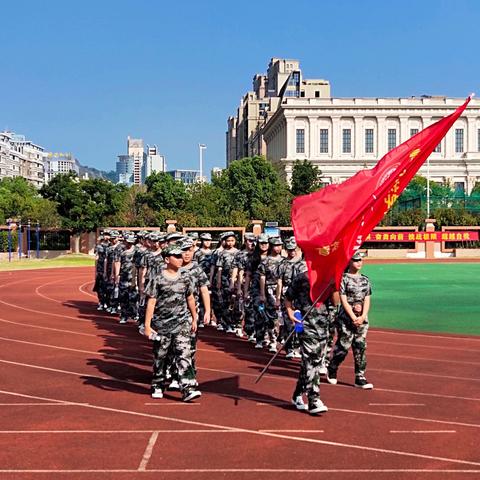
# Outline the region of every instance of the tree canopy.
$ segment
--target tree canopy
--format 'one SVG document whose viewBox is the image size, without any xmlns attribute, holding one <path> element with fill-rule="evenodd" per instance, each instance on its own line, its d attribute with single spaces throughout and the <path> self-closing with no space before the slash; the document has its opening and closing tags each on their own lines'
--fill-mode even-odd
<svg viewBox="0 0 480 480">
<path fill-rule="evenodd" d="M 321 178 L 322 173 L 320 169 L 307 160 L 296 160 L 293 166 L 291 182 L 291 192 L 293 196 L 303 195 L 311 193 L 321 188 L 323 185 Z"/>
</svg>

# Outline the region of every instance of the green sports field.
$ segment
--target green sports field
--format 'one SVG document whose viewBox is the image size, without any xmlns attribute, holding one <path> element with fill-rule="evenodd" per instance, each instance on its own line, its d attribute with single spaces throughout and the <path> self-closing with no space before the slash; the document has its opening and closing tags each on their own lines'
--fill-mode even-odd
<svg viewBox="0 0 480 480">
<path fill-rule="evenodd" d="M 480 263 L 430 263 L 370 264 L 366 263 L 361 272 L 369 276 L 372 283 L 372 305 L 369 317 L 371 326 L 376 327 L 473 335 L 480 335 Z"/>
</svg>

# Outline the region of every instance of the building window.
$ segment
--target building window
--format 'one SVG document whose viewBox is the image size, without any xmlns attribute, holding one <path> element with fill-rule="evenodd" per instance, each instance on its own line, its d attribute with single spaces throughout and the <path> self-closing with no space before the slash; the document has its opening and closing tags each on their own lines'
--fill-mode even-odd
<svg viewBox="0 0 480 480">
<path fill-rule="evenodd" d="M 439 144 L 435 147 L 434 152 L 437 153 L 441 153 L 441 142 L 439 142 Z"/>
<path fill-rule="evenodd" d="M 397 143 L 396 137 L 397 132 L 396 129 L 388 129 L 388 150 L 391 150 L 396 147 Z"/>
<path fill-rule="evenodd" d="M 305 153 L 305 130 L 303 129 L 296 129 L 296 153 Z"/>
<path fill-rule="evenodd" d="M 320 129 L 320 153 L 328 153 L 329 149 L 328 142 L 329 144 L 328 136 L 329 138 L 329 133 L 328 129 Z"/>
<path fill-rule="evenodd" d="M 372 129 L 365 129 L 365 153 L 374 153 L 374 130 Z"/>
<path fill-rule="evenodd" d="M 480 129 L 477 129 L 477 151 L 480 152 Z"/>
<path fill-rule="evenodd" d="M 455 129 L 455 152 L 458 153 L 463 153 L 464 151 L 464 130 L 462 129 Z"/>
<path fill-rule="evenodd" d="M 320 98 L 320 91 L 315 91 L 315 98 Z"/>
<path fill-rule="evenodd" d="M 410 131 L 410 137 L 412 137 L 418 133 L 419 131 L 419 129 L 415 128 L 411 128 Z"/>
<path fill-rule="evenodd" d="M 343 129 L 342 134 L 342 152 L 345 153 L 351 153 L 351 129 Z"/>
</svg>

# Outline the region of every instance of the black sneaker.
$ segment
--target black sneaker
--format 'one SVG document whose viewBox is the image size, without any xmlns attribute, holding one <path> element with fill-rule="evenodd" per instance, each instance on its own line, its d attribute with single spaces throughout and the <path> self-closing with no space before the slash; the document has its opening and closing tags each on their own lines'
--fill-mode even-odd
<svg viewBox="0 0 480 480">
<path fill-rule="evenodd" d="M 197 390 L 186 390 L 182 398 L 183 402 L 189 402 L 192 400 L 201 396 L 201 392 Z"/>
<path fill-rule="evenodd" d="M 328 367 L 327 374 L 327 380 L 329 384 L 336 385 L 337 383 L 337 373 L 336 369 L 335 371 L 329 368 Z"/>
<path fill-rule="evenodd" d="M 362 378 L 357 378 L 356 377 L 354 386 L 357 388 L 366 389 L 373 389 L 373 384 L 369 383 L 364 377 Z"/>
<path fill-rule="evenodd" d="M 324 413 L 328 411 L 328 407 L 319 399 L 321 398 L 317 398 L 313 400 L 309 399 L 308 406 L 308 410 L 309 414 L 315 415 L 320 413 Z"/>
</svg>

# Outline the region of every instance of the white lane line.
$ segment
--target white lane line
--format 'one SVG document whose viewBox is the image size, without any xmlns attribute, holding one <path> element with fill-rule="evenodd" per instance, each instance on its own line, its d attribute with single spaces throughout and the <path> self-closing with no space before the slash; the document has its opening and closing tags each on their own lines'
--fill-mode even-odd
<svg viewBox="0 0 480 480">
<path fill-rule="evenodd" d="M 373 371 L 378 372 L 390 373 L 397 374 L 413 376 L 421 376 L 437 378 L 442 379 L 456 380 L 457 381 L 480 382 L 480 378 L 479 378 L 452 376 L 440 374 L 433 374 L 421 372 L 416 372 L 400 370 L 396 370 L 376 368 L 369 368 L 369 372 Z"/>
<path fill-rule="evenodd" d="M 291 474 L 300 473 L 382 473 L 430 473 L 479 474 L 480 470 L 474 469 L 378 469 L 269 469 L 261 468 L 239 469 L 219 469 L 149 469 L 146 473 L 176 473 L 180 474 L 187 473 L 287 473 Z M 138 470 L 120 469 L 82 469 L 72 470 L 60 469 L 56 470 L 48 469 L 33 469 L 29 470 L 25 469 L 1 469 L 0 473 L 92 473 L 138 473 Z"/>
<path fill-rule="evenodd" d="M 278 430 L 272 429 L 262 429 L 258 431 L 260 432 L 281 433 L 324 433 L 324 430 L 304 429 L 303 430 L 299 429 L 276 429 Z"/>
<path fill-rule="evenodd" d="M 269 406 L 284 405 L 288 405 L 291 403 L 284 401 L 263 401 L 261 402 L 257 402 L 256 405 L 259 406 Z"/>
<path fill-rule="evenodd" d="M 97 405 L 78 403 L 78 406 L 84 407 L 106 412 L 118 413 L 140 417 L 152 418 L 177 423 L 200 426 L 208 428 L 214 428 L 224 430 L 230 430 L 255 435 L 282 439 L 295 442 L 300 442 L 333 446 L 394 455 L 440 461 L 457 464 L 480 466 L 480 462 L 475 462 L 464 460 L 420 454 L 416 453 L 372 447 L 355 444 L 350 444 L 303 437 L 291 436 L 283 434 L 267 432 L 261 432 L 257 430 L 253 430 L 241 428 L 229 427 L 225 425 L 215 424 L 151 414 L 129 410 L 119 409 Z M 40 400 L 59 401 L 59 399 L 55 399 L 35 396 L 8 391 L 0 390 L 0 394 L 9 394 L 15 396 Z"/>
<path fill-rule="evenodd" d="M 0 406 L 66 406 L 71 405 L 71 403 L 65 402 L 53 402 L 55 403 L 49 402 L 29 402 L 24 403 L 0 403 Z"/>
<path fill-rule="evenodd" d="M 438 349 L 444 351 L 447 347 L 449 352 L 452 351 L 470 352 L 474 353 L 478 353 L 478 349 L 468 349 L 459 347 L 457 348 L 453 348 L 445 346 L 432 345 L 418 344 L 410 343 L 392 342 L 388 342 L 377 340 L 370 340 L 369 338 L 368 344 L 380 344 L 397 346 L 401 347 L 422 348 Z"/>
<path fill-rule="evenodd" d="M 57 280 L 45 283 L 37 286 L 35 289 L 34 293 L 38 296 L 47 300 L 50 301 L 63 305 L 64 303 L 63 301 L 52 298 L 46 295 L 41 293 L 40 290 L 41 289 L 47 286 L 63 282 L 66 280 L 62 278 L 62 279 Z M 72 280 L 78 278 L 84 278 L 83 274 L 81 277 L 70 277 L 69 280 Z"/>
<path fill-rule="evenodd" d="M 177 401 L 179 402 L 152 402 L 144 403 L 144 405 L 153 406 L 193 406 L 197 405 L 197 406 L 201 405 L 201 403 L 197 403 L 185 402 Z"/>
<path fill-rule="evenodd" d="M 157 440 L 159 433 L 158 431 L 154 431 L 151 436 L 148 443 L 139 466 L 138 469 L 140 471 L 145 471 L 149 461 L 153 452 L 153 449 Z"/>
<path fill-rule="evenodd" d="M 429 434 L 450 433 L 456 433 L 456 431 L 454 430 L 391 430 L 390 433 L 402 433 L 411 434 L 409 433 L 418 434 Z"/>
<path fill-rule="evenodd" d="M 378 329 L 374 327 L 369 330 L 375 334 L 398 335 L 418 337 L 425 338 L 440 338 L 449 340 L 470 341 L 476 342 L 480 341 L 480 338 L 472 336 L 470 337 L 461 337 L 453 335 L 450 336 L 424 333 L 415 333 L 407 331 L 402 332 L 398 331 L 389 331 Z"/>
<path fill-rule="evenodd" d="M 83 287 L 89 284 L 95 283 L 92 281 L 88 281 L 79 286 L 78 289 L 81 292 L 87 295 L 96 299 L 97 299 L 97 296 L 83 290 Z"/>
<path fill-rule="evenodd" d="M 369 403 L 370 406 L 425 406 L 425 404 L 417 403 Z"/>
<path fill-rule="evenodd" d="M 455 364 L 468 365 L 474 365 L 478 366 L 480 363 L 478 362 L 461 361 L 441 359 L 434 359 L 426 357 L 422 357 L 408 356 L 388 354 L 374 353 L 369 352 L 369 356 L 378 356 L 391 358 L 395 358 L 411 360 L 419 360 L 425 362 L 438 362 Z M 448 351 L 448 347 L 444 347 L 447 349 Z"/>
<path fill-rule="evenodd" d="M 5 431 L 0 430 L 0 435 L 3 434 L 126 434 L 151 433 L 155 432 L 162 433 L 243 433 L 227 430 L 215 430 L 193 429 L 160 429 L 155 430 L 3 430 Z"/>
</svg>

